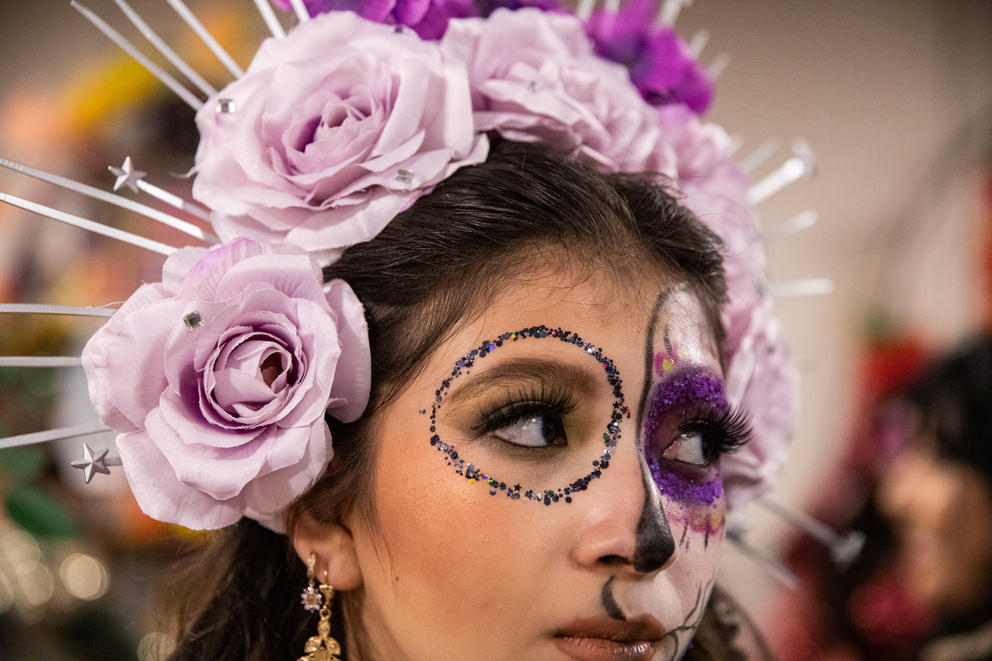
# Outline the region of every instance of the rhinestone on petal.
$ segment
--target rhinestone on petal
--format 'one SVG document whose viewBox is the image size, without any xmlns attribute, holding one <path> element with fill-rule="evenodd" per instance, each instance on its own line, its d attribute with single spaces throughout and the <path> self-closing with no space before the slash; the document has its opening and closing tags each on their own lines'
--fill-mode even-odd
<svg viewBox="0 0 992 661">
<path fill-rule="evenodd" d="M 197 329 L 205 323 L 199 312 L 195 311 L 186 314 L 183 318 L 183 322 L 187 329 L 191 331 Z"/>
</svg>

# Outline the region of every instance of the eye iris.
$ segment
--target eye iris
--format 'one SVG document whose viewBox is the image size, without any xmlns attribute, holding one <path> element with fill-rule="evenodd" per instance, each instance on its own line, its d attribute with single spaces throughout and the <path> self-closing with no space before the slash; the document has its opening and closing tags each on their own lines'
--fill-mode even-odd
<svg viewBox="0 0 992 661">
<path fill-rule="evenodd" d="M 559 419 L 553 416 L 544 416 L 542 419 L 541 433 L 548 445 L 554 445 L 558 444 L 559 437 L 561 429 L 561 424 Z"/>
</svg>

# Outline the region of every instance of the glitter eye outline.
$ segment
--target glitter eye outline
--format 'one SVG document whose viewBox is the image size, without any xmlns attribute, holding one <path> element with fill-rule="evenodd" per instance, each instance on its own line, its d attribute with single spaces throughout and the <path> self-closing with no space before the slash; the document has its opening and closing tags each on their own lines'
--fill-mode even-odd
<svg viewBox="0 0 992 661">
<path fill-rule="evenodd" d="M 632 416 L 625 402 L 620 375 L 613 360 L 604 355 L 602 348 L 585 341 L 577 334 L 559 327 L 551 328 L 542 324 L 499 335 L 496 340 L 487 340 L 455 362 L 453 369 L 436 390 L 429 412 L 430 445 L 445 457 L 448 465 L 454 468 L 456 474 L 471 482 L 480 482 L 488 485 L 490 495 L 501 493 L 514 500 L 526 499 L 547 506 L 560 502 L 571 503 L 575 493 L 587 490 L 592 481 L 599 478 L 608 467 L 621 436 L 621 420 Z M 496 477 L 485 473 L 461 457 L 456 446 L 441 439 L 437 429 L 437 414 L 453 382 L 505 343 L 544 338 L 553 338 L 581 349 L 591 358 L 597 361 L 605 373 L 614 398 L 611 415 L 602 436 L 604 448 L 599 457 L 592 461 L 590 472 L 564 486 L 551 489 L 530 489 L 518 483 L 510 485 Z M 531 448 L 515 446 L 529 452 Z"/>
</svg>

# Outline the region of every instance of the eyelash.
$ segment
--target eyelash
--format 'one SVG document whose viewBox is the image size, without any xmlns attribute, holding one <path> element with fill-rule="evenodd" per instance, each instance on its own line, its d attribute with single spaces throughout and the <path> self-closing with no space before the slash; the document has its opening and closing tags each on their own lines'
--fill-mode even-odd
<svg viewBox="0 0 992 661">
<path fill-rule="evenodd" d="M 749 415 L 743 408 L 723 409 L 712 407 L 707 407 L 685 420 L 679 427 L 679 433 L 698 432 L 702 435 L 705 446 L 704 451 L 707 466 L 711 464 L 724 454 L 733 452 L 739 449 L 749 441 L 752 433 Z M 667 446 L 662 451 L 662 455 L 667 450 Z"/>
<path fill-rule="evenodd" d="M 508 391 L 506 398 L 502 403 L 479 411 L 479 422 L 472 430 L 478 435 L 488 434 L 529 418 L 547 416 L 552 416 L 561 420 L 574 411 L 577 406 L 569 391 L 556 383 L 547 388 L 543 382 L 539 389 L 522 389 L 515 392 Z"/>
</svg>

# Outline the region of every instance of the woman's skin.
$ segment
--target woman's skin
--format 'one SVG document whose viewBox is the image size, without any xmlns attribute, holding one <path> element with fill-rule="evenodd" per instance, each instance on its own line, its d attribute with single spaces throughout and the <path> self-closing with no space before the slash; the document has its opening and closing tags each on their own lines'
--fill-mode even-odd
<svg viewBox="0 0 992 661">
<path fill-rule="evenodd" d="M 713 335 L 694 296 L 678 283 L 646 268 L 636 277 L 613 277 L 609 268 L 566 269 L 551 267 L 510 280 L 477 317 L 465 320 L 442 344 L 378 422 L 373 485 L 375 516 L 372 526 L 355 512 L 331 527 L 304 520 L 293 539 L 301 559 L 315 551 L 331 585 L 348 593 L 350 659 L 428 660 L 480 658 L 509 661 L 572 659 L 677 659 L 683 654 L 711 590 L 723 540 L 724 503 L 716 465 L 699 466 L 706 445 L 694 428 L 682 435 L 684 424 L 701 403 L 681 400 L 668 408 L 656 393 L 675 376 L 689 374 L 722 387 L 722 377 Z M 434 422 L 442 441 L 455 447 L 484 474 L 494 473 L 512 491 L 510 480 L 528 481 L 523 488 L 556 489 L 590 472 L 604 448 L 603 438 L 618 391 L 629 410 L 619 417 L 619 437 L 606 468 L 583 489 L 550 504 L 491 490 L 485 479 L 468 480 L 429 440 L 436 394 L 458 360 L 488 339 L 538 325 L 568 330 L 600 349 L 603 357 L 612 359 L 621 383 L 615 392 L 602 363 L 581 347 L 548 337 L 506 342 L 449 383 Z M 541 401 L 565 393 L 572 404 L 560 423 L 538 410 L 496 430 L 480 428 L 480 415 L 511 400 Z M 670 495 L 662 494 L 645 459 L 640 429 L 651 418 L 656 469 Z M 519 448 L 509 443 L 541 444 L 550 438 L 553 448 Z M 691 490 L 706 484 L 708 500 Z"/>
</svg>

